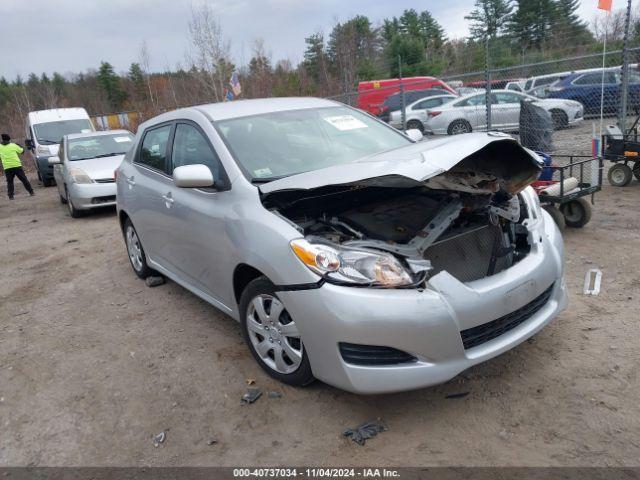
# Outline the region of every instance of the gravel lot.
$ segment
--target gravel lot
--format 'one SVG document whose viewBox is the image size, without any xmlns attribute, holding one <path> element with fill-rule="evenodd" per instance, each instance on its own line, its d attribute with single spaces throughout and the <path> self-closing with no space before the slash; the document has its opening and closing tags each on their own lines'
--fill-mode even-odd
<svg viewBox="0 0 640 480">
<path fill-rule="evenodd" d="M 565 231 L 570 308 L 537 336 L 508 353 L 469 370 L 445 385 L 408 393 L 371 397 L 351 395 L 319 383 L 302 390 L 282 386 L 262 373 L 243 344 L 238 324 L 174 283 L 148 289 L 131 271 L 113 210 L 106 210 L 74 221 L 58 201 L 56 188 L 37 188 L 37 196 L 30 199 L 19 185 L 15 202 L 7 202 L 4 184 L 0 191 L 1 292 L 0 303 L 0 465 L 89 465 L 93 466 L 192 465 L 456 465 L 615 466 L 640 464 L 640 394 L 638 345 L 640 294 L 640 183 L 619 189 L 606 186 L 596 197 L 592 222 L 583 229 Z M 556 134 L 558 151 L 588 154 L 591 123 Z M 361 447 L 340 435 L 344 429 L 380 417 L 390 429 Z M 246 379 L 254 379 L 260 389 L 282 392 L 282 398 L 262 397 L 253 405 L 240 405 Z M 581 291 L 586 270 L 598 267 L 603 271 L 602 294 L 585 298 Z M 151 438 L 163 430 L 167 441 L 155 449 Z M 446 395 L 466 392 L 468 396 L 447 400 Z"/>
</svg>

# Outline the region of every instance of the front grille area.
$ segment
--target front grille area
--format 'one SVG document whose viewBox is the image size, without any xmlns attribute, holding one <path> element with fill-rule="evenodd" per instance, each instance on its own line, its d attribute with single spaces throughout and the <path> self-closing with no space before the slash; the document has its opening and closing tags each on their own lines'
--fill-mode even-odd
<svg viewBox="0 0 640 480">
<path fill-rule="evenodd" d="M 474 230 L 437 241 L 427 251 L 425 257 L 430 260 L 433 268 L 432 276 L 444 270 L 463 283 L 487 277 L 495 244 L 502 234 L 496 227 L 485 226 Z M 493 274 L 498 273 L 510 267 L 513 259 L 509 256 L 498 257 Z"/>
<path fill-rule="evenodd" d="M 343 359 L 346 363 L 363 366 L 378 366 L 393 365 L 416 362 L 417 358 L 412 355 L 397 349 L 390 347 L 354 344 L 341 342 L 339 345 L 340 352 Z"/>
<path fill-rule="evenodd" d="M 494 339 L 511 330 L 527 320 L 537 313 L 548 301 L 551 295 L 554 285 L 552 285 L 532 301 L 519 309 L 495 320 L 478 326 L 461 331 L 461 336 L 465 350 L 472 348 Z"/>
<path fill-rule="evenodd" d="M 97 197 L 92 198 L 91 201 L 92 204 L 98 204 L 114 202 L 116 200 L 116 196 L 114 194 L 113 196 L 109 196 Z"/>
</svg>

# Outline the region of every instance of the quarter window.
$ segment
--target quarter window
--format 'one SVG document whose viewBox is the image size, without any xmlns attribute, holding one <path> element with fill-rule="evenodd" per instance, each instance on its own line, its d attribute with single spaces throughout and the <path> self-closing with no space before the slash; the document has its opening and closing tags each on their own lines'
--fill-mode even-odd
<svg viewBox="0 0 640 480">
<path fill-rule="evenodd" d="M 166 153 L 169 137 L 171 130 L 171 124 L 146 131 L 143 139 L 139 157 L 137 162 L 150 167 L 161 171 L 165 170 Z"/>
<path fill-rule="evenodd" d="M 218 157 L 204 136 L 198 129 L 191 125 L 187 124 L 177 124 L 172 151 L 172 168 L 174 169 L 181 166 L 197 164 L 203 164 L 209 167 L 217 184 L 221 181 L 220 172 L 220 163 Z"/>
</svg>

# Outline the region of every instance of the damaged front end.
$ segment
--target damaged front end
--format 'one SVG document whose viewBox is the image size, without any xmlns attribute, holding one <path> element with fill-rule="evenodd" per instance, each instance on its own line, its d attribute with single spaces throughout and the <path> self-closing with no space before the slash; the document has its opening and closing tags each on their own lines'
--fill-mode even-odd
<svg viewBox="0 0 640 480">
<path fill-rule="evenodd" d="M 326 181 L 301 173 L 297 189 L 295 176 L 262 192 L 262 200 L 265 207 L 290 222 L 305 237 L 290 242 L 294 253 L 306 266 L 330 283 L 383 288 L 421 288 L 431 276 L 446 271 L 461 282 L 467 282 L 493 275 L 514 265 L 529 253 L 531 246 L 526 220 L 532 207 L 520 192 L 538 177 L 541 166 L 537 157 L 510 139 L 486 137 L 484 144 L 472 153 L 456 158 L 447 150 L 448 160 L 435 165 L 429 159 L 445 146 L 452 148 L 455 144 L 445 143 L 435 148 L 415 152 L 416 159 L 406 158 L 397 165 L 390 166 L 388 175 L 367 176 L 368 165 L 378 171 L 383 169 L 374 158 L 360 164 L 361 179 L 352 171 L 345 172 L 348 182 Z"/>
</svg>

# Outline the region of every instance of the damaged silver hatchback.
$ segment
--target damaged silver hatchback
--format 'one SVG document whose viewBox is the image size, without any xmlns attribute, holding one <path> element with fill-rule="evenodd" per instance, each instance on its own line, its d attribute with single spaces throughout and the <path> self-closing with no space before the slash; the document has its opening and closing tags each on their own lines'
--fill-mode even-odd
<svg viewBox="0 0 640 480">
<path fill-rule="evenodd" d="M 381 393 L 419 388 L 446 381 L 471 366 L 509 350 L 536 333 L 566 307 L 567 299 L 563 276 L 563 246 L 560 233 L 529 185 L 540 174 L 540 160 L 509 137 L 499 134 L 474 134 L 418 143 L 368 115 L 338 103 L 320 99 L 290 98 L 237 101 L 182 109 L 156 117 L 140 126 L 135 144 L 117 171 L 117 201 L 119 217 L 131 265 L 140 278 L 159 271 L 237 320 L 253 357 L 268 374 L 290 385 L 306 385 L 316 378 L 342 389 L 360 393 Z"/>
</svg>

